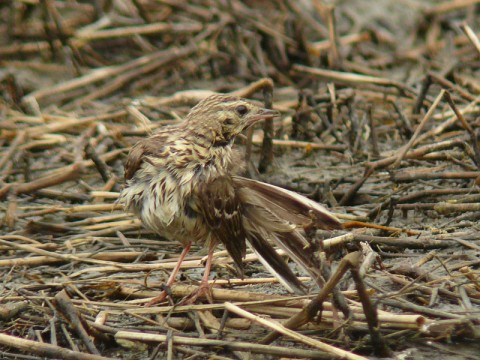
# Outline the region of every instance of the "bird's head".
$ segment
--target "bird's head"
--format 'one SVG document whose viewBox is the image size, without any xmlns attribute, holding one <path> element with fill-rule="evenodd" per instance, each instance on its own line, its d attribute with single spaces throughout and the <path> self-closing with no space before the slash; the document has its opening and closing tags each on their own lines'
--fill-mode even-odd
<svg viewBox="0 0 480 360">
<path fill-rule="evenodd" d="M 203 135 L 211 136 L 214 146 L 224 146 L 232 143 L 235 137 L 243 131 L 259 121 L 272 118 L 280 114 L 276 111 L 263 108 L 247 100 L 238 97 L 227 95 L 212 95 L 199 102 L 190 112 L 186 118 L 187 124 L 195 130 L 200 130 Z"/>
</svg>

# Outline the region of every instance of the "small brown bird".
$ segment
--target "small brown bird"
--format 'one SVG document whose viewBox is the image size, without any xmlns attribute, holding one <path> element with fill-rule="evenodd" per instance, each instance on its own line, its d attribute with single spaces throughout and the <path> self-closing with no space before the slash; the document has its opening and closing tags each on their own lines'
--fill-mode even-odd
<svg viewBox="0 0 480 360">
<path fill-rule="evenodd" d="M 191 296 L 191 301 L 208 288 L 208 279 L 214 249 L 218 243 L 222 243 L 232 258 L 239 272 L 243 277 L 243 264 L 247 243 L 257 255 L 266 268 L 276 276 L 291 292 L 304 293 L 304 287 L 283 259 L 274 249 L 272 243 L 281 248 L 298 264 L 316 278 L 319 273 L 309 241 L 299 232 L 299 228 L 308 226 L 324 229 L 340 229 L 341 225 L 334 215 L 312 200 L 290 191 L 272 185 L 235 175 L 242 170 L 242 158 L 232 147 L 235 137 L 257 122 L 278 116 L 278 112 L 260 107 L 244 99 L 227 95 L 212 95 L 201 101 L 194 107 L 179 126 L 166 127 L 150 137 L 140 141 L 132 147 L 125 165 L 126 185 L 119 199 L 126 209 L 138 215 L 146 227 L 163 237 L 181 242 L 184 249 L 166 285 L 172 286 L 182 261 L 193 243 L 203 243 L 208 249 L 207 263 L 199 292 Z M 167 297 L 164 292 L 148 304 L 156 303 Z"/>
</svg>

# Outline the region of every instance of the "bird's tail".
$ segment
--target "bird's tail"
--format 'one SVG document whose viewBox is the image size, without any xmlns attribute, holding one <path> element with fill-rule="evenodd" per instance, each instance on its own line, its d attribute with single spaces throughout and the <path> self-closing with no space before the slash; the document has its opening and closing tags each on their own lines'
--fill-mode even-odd
<svg viewBox="0 0 480 360">
<path fill-rule="evenodd" d="M 342 228 L 341 224 L 335 216 L 322 206 L 307 198 L 295 193 L 278 187 L 253 180 L 234 176 L 234 181 L 237 185 L 238 193 L 241 198 L 245 217 L 244 224 L 249 244 L 266 268 L 279 279 L 282 284 L 292 292 L 305 293 L 305 288 L 286 263 L 276 252 L 271 243 L 284 250 L 287 255 L 316 280 L 320 277 L 320 265 L 310 241 L 299 232 L 296 228 L 312 226 L 323 229 L 338 229 Z"/>
<path fill-rule="evenodd" d="M 276 252 L 274 248 L 267 239 L 267 234 L 260 230 L 260 231 L 251 230 L 246 232 L 247 234 L 248 245 L 258 257 L 263 266 L 273 275 L 291 292 L 299 294 L 305 294 L 305 290 L 306 288 L 293 272 L 283 258 Z"/>
</svg>

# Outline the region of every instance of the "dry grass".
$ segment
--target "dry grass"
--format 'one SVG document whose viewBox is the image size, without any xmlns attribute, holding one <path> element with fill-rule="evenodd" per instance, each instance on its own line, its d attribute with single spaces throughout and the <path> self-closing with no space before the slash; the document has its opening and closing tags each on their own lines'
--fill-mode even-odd
<svg viewBox="0 0 480 360">
<path fill-rule="evenodd" d="M 474 358 L 467 342 L 478 339 L 480 319 L 479 247 L 480 151 L 477 140 L 480 126 L 479 1 L 452 0 L 443 2 L 385 1 L 382 5 L 359 1 L 327 6 L 318 1 L 217 1 L 123 0 L 82 2 L 44 1 L 15 1 L 0 7 L 0 102 L 0 194 L 1 200 L 0 257 L 0 348 L 5 358 L 45 357 L 79 359 L 122 358 L 210 358 L 217 359 L 273 357 L 358 359 L 430 345 L 445 355 Z M 195 288 L 203 267 L 202 251 L 194 253 L 183 264 L 182 276 L 171 290 L 170 302 L 153 308 L 143 306 L 159 292 L 180 251 L 180 245 L 148 233 L 133 215 L 124 213 L 115 202 L 122 185 L 123 159 L 132 143 L 163 125 L 177 123 L 197 101 L 213 92 L 225 92 L 266 101 L 273 84 L 273 106 L 283 114 L 273 125 L 273 140 L 259 128 L 237 144 L 246 148 L 250 175 L 302 193 L 329 205 L 344 222 L 346 231 L 334 233 L 320 232 L 326 269 L 333 274 L 323 291 L 312 285 L 309 297 L 289 296 L 276 280 L 267 276 L 253 254 L 246 256 L 247 274 L 244 280 L 235 278 L 230 259 L 220 247 L 215 256 L 211 298 L 190 306 L 174 306 Z M 331 290 L 337 284 L 351 315 L 346 318 L 343 306 L 332 305 Z M 458 341 L 467 347 L 445 348 L 448 341 Z"/>
</svg>

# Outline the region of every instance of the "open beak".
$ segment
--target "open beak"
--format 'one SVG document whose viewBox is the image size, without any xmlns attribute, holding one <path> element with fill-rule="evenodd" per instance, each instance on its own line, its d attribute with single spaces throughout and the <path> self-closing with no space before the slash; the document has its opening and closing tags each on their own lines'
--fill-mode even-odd
<svg viewBox="0 0 480 360">
<path fill-rule="evenodd" d="M 245 128 L 249 128 L 250 127 L 256 123 L 267 119 L 271 119 L 280 115 L 280 113 L 279 112 L 275 110 L 262 108 L 257 113 L 257 114 L 250 116 L 246 124 Z"/>
</svg>

